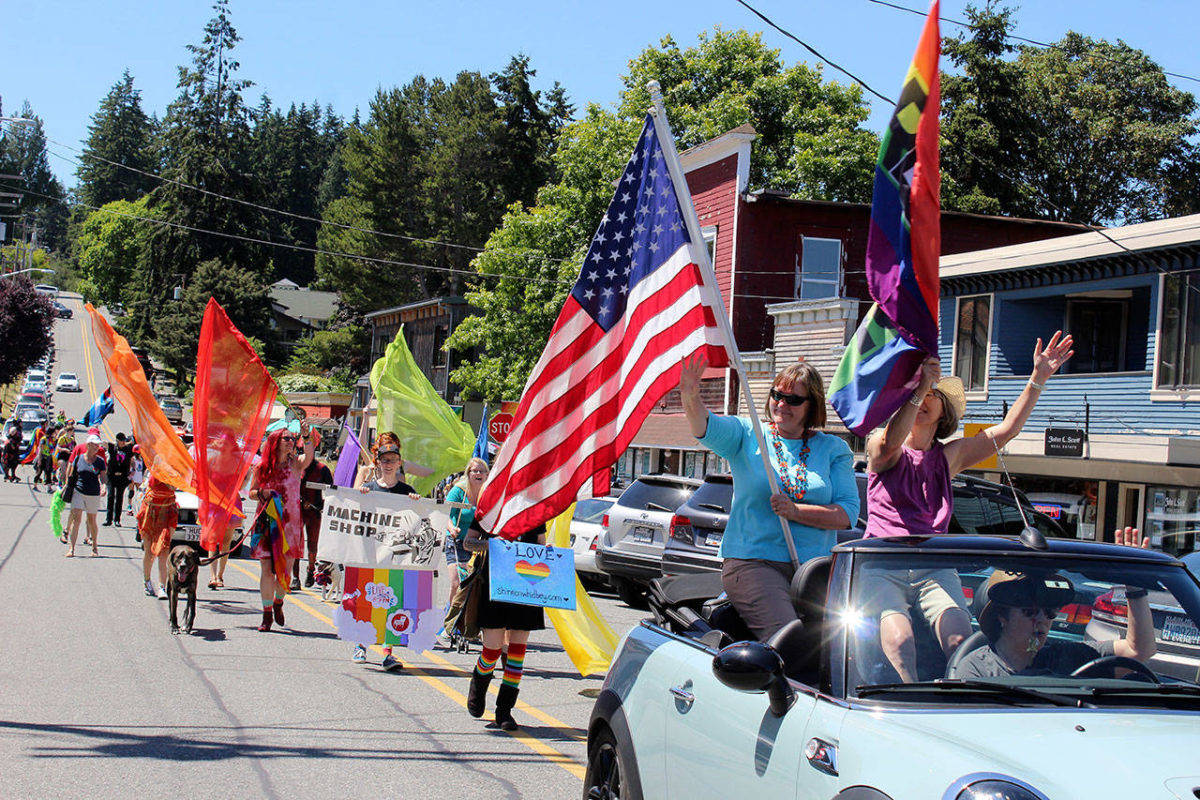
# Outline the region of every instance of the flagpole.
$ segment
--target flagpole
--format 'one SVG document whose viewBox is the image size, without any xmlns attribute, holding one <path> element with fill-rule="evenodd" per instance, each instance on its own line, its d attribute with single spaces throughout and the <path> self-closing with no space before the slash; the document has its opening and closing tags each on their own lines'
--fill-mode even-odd
<svg viewBox="0 0 1200 800">
<path fill-rule="evenodd" d="M 650 111 L 690 239 L 690 250 L 708 288 L 709 298 L 734 371 L 738 378 L 741 392 L 746 401 L 753 429 L 772 494 L 779 494 L 777 475 L 770 461 L 761 421 L 757 414 L 741 357 L 721 295 L 707 247 L 702 246 L 704 239 L 678 155 L 663 103 L 660 84 L 654 79 L 646 83 L 653 103 Z M 793 567 L 798 569 L 800 565 L 798 555 L 787 520 L 780 516 L 779 522 Z"/>
</svg>

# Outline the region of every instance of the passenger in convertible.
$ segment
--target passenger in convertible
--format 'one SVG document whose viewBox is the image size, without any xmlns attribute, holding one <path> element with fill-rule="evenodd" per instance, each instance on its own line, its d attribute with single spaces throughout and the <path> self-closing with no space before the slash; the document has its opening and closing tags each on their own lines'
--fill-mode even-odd
<svg viewBox="0 0 1200 800">
<path fill-rule="evenodd" d="M 754 634 L 764 641 L 798 616 L 789 597 L 793 568 L 778 518 L 786 519 L 800 562 L 829 553 L 836 539 L 834 531 L 850 527 L 857 519 L 860 504 L 852 464 L 852 454 L 844 439 L 816 430 L 826 423 L 826 403 L 823 382 L 815 368 L 803 362 L 788 366 L 776 376 L 764 407 L 767 449 L 781 491 L 773 495 L 749 418 L 715 415 L 706 410 L 700 396 L 700 380 L 708 363 L 701 357 L 684 360 L 679 388 L 692 433 L 706 447 L 729 461 L 734 483 L 733 505 L 719 551 L 723 557 L 722 582 L 730 601 Z"/>
<path fill-rule="evenodd" d="M 1011 572 L 997 570 L 986 581 L 981 593 L 984 604 L 977 619 L 989 643 L 967 654 L 949 677 L 963 679 L 993 678 L 1009 675 L 1069 675 L 1085 663 L 1106 656 L 1127 657 L 1146 663 L 1156 651 L 1153 621 L 1145 587 L 1125 587 L 1128 609 L 1126 635 L 1123 639 L 1093 642 L 1047 642 L 1052 623 L 1064 605 L 1077 601 L 1075 590 L 1067 578 L 1057 573 Z M 1128 529 L 1115 535 L 1118 543 L 1135 544 L 1138 531 Z"/>
<path fill-rule="evenodd" d="M 1039 337 L 1033 352 L 1033 371 L 1027 384 L 1003 420 L 979 436 L 942 443 L 956 432 L 967 405 L 963 385 L 957 377 L 941 378 L 939 360 L 930 357 L 923 365 L 918 385 L 907 404 L 895 413 L 885 428 L 868 439 L 867 537 L 945 535 L 953 512 L 952 476 L 990 456 L 1018 435 L 1030 415 L 1048 379 L 1073 355 L 1073 338 L 1058 331 L 1044 348 Z M 957 574 L 952 569 L 916 572 L 898 583 L 895 577 L 876 599 L 882 649 L 903 682 L 917 680 L 915 641 L 909 610 L 916 605 L 948 657 L 971 632 L 970 618 Z"/>
</svg>

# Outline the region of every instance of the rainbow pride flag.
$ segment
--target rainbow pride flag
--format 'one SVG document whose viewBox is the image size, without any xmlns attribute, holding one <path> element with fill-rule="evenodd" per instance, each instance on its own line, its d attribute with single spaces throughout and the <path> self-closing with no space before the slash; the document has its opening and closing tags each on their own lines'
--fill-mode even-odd
<svg viewBox="0 0 1200 800">
<path fill-rule="evenodd" d="M 427 649 L 442 620 L 441 609 L 435 608 L 434 595 L 435 571 L 414 569 L 376 569 L 347 566 L 345 570 L 344 586 L 341 605 L 336 616 L 339 637 L 362 644 L 398 645 L 421 650 Z"/>
<path fill-rule="evenodd" d="M 873 304 L 845 352 L 829 388 L 830 402 L 849 429 L 862 437 L 887 420 L 907 401 L 919 380 L 919 369 L 924 358 L 938 353 L 938 323 L 940 232 L 939 116 L 940 96 L 938 65 L 940 52 L 939 1 L 933 2 L 892 118 L 882 139 L 876 167 L 865 270 Z"/>
</svg>

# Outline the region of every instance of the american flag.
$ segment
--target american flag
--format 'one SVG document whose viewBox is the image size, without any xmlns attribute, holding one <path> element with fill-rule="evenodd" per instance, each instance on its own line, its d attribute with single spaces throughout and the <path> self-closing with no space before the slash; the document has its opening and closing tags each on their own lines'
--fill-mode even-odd
<svg viewBox="0 0 1200 800">
<path fill-rule="evenodd" d="M 641 137 L 617 185 L 616 193 L 594 236 L 578 278 L 566 300 L 544 350 L 525 387 L 509 435 L 500 450 L 479 501 L 481 524 L 495 535 L 513 538 L 561 513 L 576 500 L 608 493 L 609 471 L 663 395 L 678 384 L 681 359 L 697 352 L 706 356 L 711 366 L 728 366 L 729 360 L 713 309 L 720 299 L 715 289 L 705 286 L 652 118 L 647 116 Z"/>
</svg>

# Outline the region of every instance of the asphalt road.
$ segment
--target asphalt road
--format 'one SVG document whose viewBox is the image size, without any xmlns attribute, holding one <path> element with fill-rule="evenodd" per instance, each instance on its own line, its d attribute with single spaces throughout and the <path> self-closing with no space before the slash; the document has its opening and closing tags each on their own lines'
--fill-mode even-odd
<svg viewBox="0 0 1200 800">
<path fill-rule="evenodd" d="M 405 798 L 579 798 L 586 755 L 585 726 L 602 676 L 579 677 L 551 629 L 532 636 L 516 717 L 523 729 L 514 735 L 490 728 L 465 713 L 465 692 L 475 657 L 441 650 L 417 654 L 397 649 L 406 669 L 392 674 L 380 670 L 376 651 L 365 666 L 350 663 L 350 646 L 334 637 L 332 607 L 308 590 L 288 597 L 285 629 L 260 634 L 256 561 L 231 560 L 223 591 L 200 588 L 195 634 L 171 636 L 165 601 L 146 597 L 142 591 L 139 550 L 130 527 L 100 529 L 100 557 L 92 558 L 82 544 L 70 560 L 48 528 L 49 496 L 30 487 L 28 468 L 21 468 L 25 483 L 0 485 L 0 797 L 206 797 L 329 798 L 353 791 Z M 76 319 L 57 322 L 58 370 L 78 372 L 84 392 L 54 398 L 77 417 L 105 385 L 104 374 L 76 299 Z M 621 633 L 644 615 L 604 595 L 598 599 L 606 619 Z M 128 419 L 121 412 L 108 419 L 107 431 L 128 430 Z"/>
</svg>

